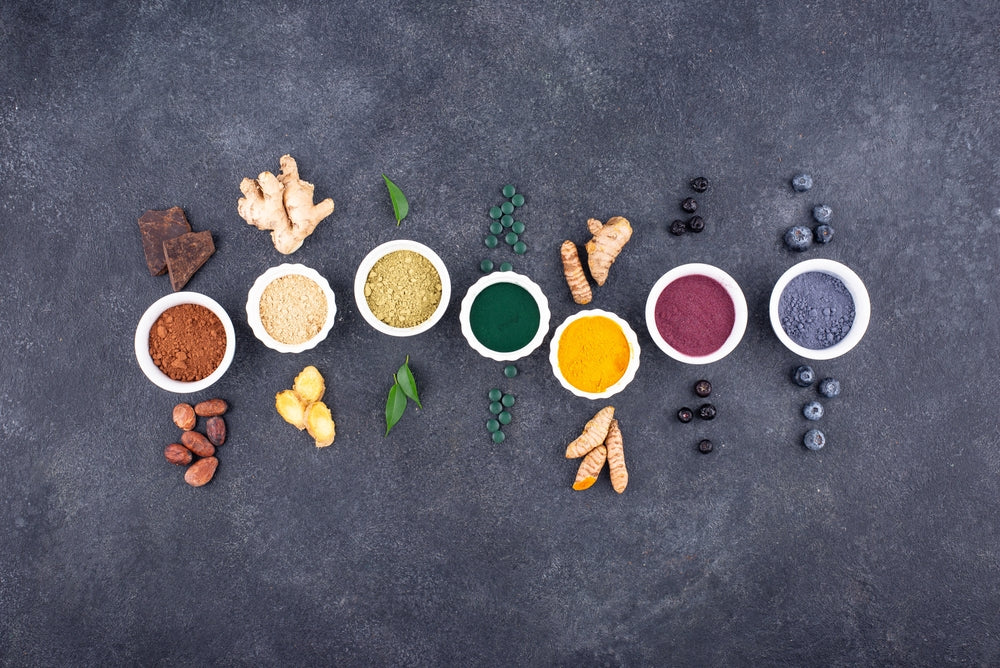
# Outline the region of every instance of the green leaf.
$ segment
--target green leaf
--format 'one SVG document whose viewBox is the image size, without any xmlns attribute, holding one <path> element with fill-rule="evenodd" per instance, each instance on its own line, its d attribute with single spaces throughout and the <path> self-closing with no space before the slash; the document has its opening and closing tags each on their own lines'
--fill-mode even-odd
<svg viewBox="0 0 1000 668">
<path fill-rule="evenodd" d="M 421 403 L 419 399 L 418 392 L 415 379 L 411 371 L 408 366 L 408 355 L 406 360 L 396 373 L 397 384 L 405 395 L 407 397 L 417 403 L 418 407 L 422 409 Z"/>
<path fill-rule="evenodd" d="M 397 381 L 393 385 L 389 391 L 385 410 L 386 424 L 386 436 L 402 416 L 405 410 L 407 400 L 400 387 Z"/>
<path fill-rule="evenodd" d="M 408 214 L 408 202 L 401 189 L 394 184 L 385 174 L 382 174 L 388 189 L 393 207 L 395 217 L 397 221 L 397 227 L 401 222 Z"/>
</svg>

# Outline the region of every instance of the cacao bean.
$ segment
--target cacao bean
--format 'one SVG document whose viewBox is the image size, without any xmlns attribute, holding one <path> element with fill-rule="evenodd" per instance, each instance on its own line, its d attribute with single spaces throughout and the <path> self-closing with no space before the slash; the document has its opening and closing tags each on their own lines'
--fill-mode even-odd
<svg viewBox="0 0 1000 668">
<path fill-rule="evenodd" d="M 216 398 L 200 402 L 194 406 L 195 413 L 199 416 L 206 417 L 220 416 L 225 413 L 228 407 L 227 401 Z"/>
<path fill-rule="evenodd" d="M 214 446 L 219 446 L 223 445 L 226 439 L 226 432 L 227 434 L 226 424 L 223 417 L 218 416 L 209 417 L 206 423 L 206 433 L 209 440 Z"/>
<path fill-rule="evenodd" d="M 210 456 L 197 461 L 189 467 L 185 473 L 185 480 L 190 486 L 199 487 L 205 485 L 211 480 L 215 473 L 218 465 L 218 459 Z"/>
<path fill-rule="evenodd" d="M 192 452 L 181 444 L 175 443 L 171 443 L 165 447 L 164 454 L 167 461 L 176 465 L 188 465 L 192 460 Z"/>
<path fill-rule="evenodd" d="M 174 424 L 185 431 L 193 429 L 196 425 L 197 417 L 194 409 L 190 404 L 184 403 L 179 403 L 173 408 L 172 417 Z"/>
<path fill-rule="evenodd" d="M 212 443 L 202 434 L 196 431 L 187 431 L 182 434 L 181 441 L 184 446 L 196 455 L 200 457 L 210 457 L 215 454 L 215 449 Z"/>
</svg>

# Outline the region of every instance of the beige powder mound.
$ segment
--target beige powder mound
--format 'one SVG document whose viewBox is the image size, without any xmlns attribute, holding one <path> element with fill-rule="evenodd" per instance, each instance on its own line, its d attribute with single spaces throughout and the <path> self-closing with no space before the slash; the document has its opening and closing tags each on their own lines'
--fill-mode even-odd
<svg viewBox="0 0 1000 668">
<path fill-rule="evenodd" d="M 328 312 L 327 299 L 319 285 L 314 281 L 304 276 L 292 274 L 275 279 L 263 291 L 259 307 L 262 324 L 269 335 L 279 342 L 293 345 L 303 343 L 314 337 L 326 323 Z"/>
<path fill-rule="evenodd" d="M 364 289 L 365 298 L 375 317 L 392 327 L 405 328 L 417 326 L 430 318 L 440 303 L 442 292 L 441 278 L 431 262 L 425 257 L 413 251 L 402 250 L 389 253 L 375 263 L 367 278 Z"/>
</svg>

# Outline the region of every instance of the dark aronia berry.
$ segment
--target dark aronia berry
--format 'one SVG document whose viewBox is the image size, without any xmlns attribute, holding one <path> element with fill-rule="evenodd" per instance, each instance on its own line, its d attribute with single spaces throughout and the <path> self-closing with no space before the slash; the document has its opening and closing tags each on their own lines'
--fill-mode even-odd
<svg viewBox="0 0 1000 668">
<path fill-rule="evenodd" d="M 703 177 L 696 177 L 691 181 L 690 185 L 693 190 L 698 193 L 702 193 L 708 190 L 709 186 L 709 182 L 707 178 Z"/>
<path fill-rule="evenodd" d="M 698 447 L 699 452 L 706 454 L 711 452 L 714 448 L 713 442 L 707 439 L 704 439 L 699 442 Z"/>
<path fill-rule="evenodd" d="M 682 210 L 688 213 L 693 213 L 697 210 L 698 206 L 697 201 L 693 198 L 689 197 L 682 200 L 680 205 Z"/>
<path fill-rule="evenodd" d="M 712 387 L 711 383 L 707 380 L 699 380 L 694 387 L 694 391 L 696 395 L 703 398 L 709 396 L 712 391 Z"/>
<path fill-rule="evenodd" d="M 686 224 L 687 228 L 692 232 L 699 233 L 705 229 L 705 223 L 702 217 L 695 215 L 688 220 Z"/>
<path fill-rule="evenodd" d="M 682 235 L 687 231 L 687 227 L 684 221 L 678 219 L 673 221 L 670 226 L 669 230 L 673 235 L 678 236 Z"/>
<path fill-rule="evenodd" d="M 693 418 L 693 413 L 691 409 L 686 407 L 682 407 L 682 408 L 678 410 L 677 417 L 680 422 L 685 423 L 690 422 Z"/>
<path fill-rule="evenodd" d="M 698 412 L 698 417 L 703 420 L 711 420 L 715 418 L 717 414 L 717 411 L 713 404 L 707 403 L 699 407 Z"/>
</svg>

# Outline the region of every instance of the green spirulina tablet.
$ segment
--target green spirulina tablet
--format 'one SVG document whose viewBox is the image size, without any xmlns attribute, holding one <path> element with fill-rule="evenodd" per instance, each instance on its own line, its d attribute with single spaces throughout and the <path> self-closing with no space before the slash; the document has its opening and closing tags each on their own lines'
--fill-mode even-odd
<svg viewBox="0 0 1000 668">
<path fill-rule="evenodd" d="M 501 424 L 506 425 L 510 423 L 512 419 L 512 417 L 510 413 L 506 411 L 503 411 L 497 415 L 497 419 Z"/>
<path fill-rule="evenodd" d="M 497 415 L 503 411 L 503 405 L 498 401 L 494 401 L 489 405 L 489 410 L 492 414 Z"/>
<path fill-rule="evenodd" d="M 484 240 L 484 244 L 489 248 L 494 248 L 498 245 L 499 241 L 497 237 L 493 235 L 487 235 Z"/>
<path fill-rule="evenodd" d="M 508 394 L 504 394 L 501 399 L 501 402 L 503 406 L 508 408 L 512 407 L 515 403 L 515 396 Z"/>
<path fill-rule="evenodd" d="M 524 196 L 520 194 L 516 194 L 511 198 L 511 202 L 515 207 L 519 207 L 523 205 L 525 200 Z"/>
<path fill-rule="evenodd" d="M 512 264 L 509 262 L 504 262 L 500 264 L 499 270 L 502 272 L 508 272 L 512 270 Z"/>
<path fill-rule="evenodd" d="M 492 418 L 486 421 L 486 427 L 489 432 L 494 432 L 498 431 L 500 427 L 500 422 L 496 419 L 492 419 Z"/>
<path fill-rule="evenodd" d="M 520 221 L 516 221 L 511 225 L 511 230 L 516 233 L 519 234 L 523 233 L 525 229 L 524 223 Z"/>
<path fill-rule="evenodd" d="M 513 232 L 509 232 L 505 235 L 504 240 L 508 245 L 512 245 L 518 242 L 519 236 Z"/>
<path fill-rule="evenodd" d="M 503 202 L 500 207 L 503 214 L 512 214 L 514 210 L 514 205 L 509 202 Z"/>
<path fill-rule="evenodd" d="M 504 375 L 509 378 L 512 378 L 516 376 L 518 372 L 516 366 L 512 365 L 507 365 L 504 369 Z M 501 271 L 504 271 L 502 264 L 501 266 Z M 510 263 L 503 263 L 508 265 Z"/>
<path fill-rule="evenodd" d="M 515 221 L 511 215 L 508 214 L 501 217 L 500 221 L 503 227 L 511 227 Z"/>
<path fill-rule="evenodd" d="M 505 435 L 502 431 L 498 430 L 492 434 L 492 439 L 494 443 L 498 444 L 502 443 L 505 439 Z"/>
<path fill-rule="evenodd" d="M 489 391 L 488 396 L 490 401 L 493 402 L 499 401 L 502 397 L 502 392 L 498 388 L 494 388 Z"/>
<path fill-rule="evenodd" d="M 497 221 L 495 221 L 490 224 L 489 228 L 489 232 L 494 235 L 497 235 L 503 232 L 504 228 L 502 224 Z"/>
<path fill-rule="evenodd" d="M 488 259 L 483 259 L 480 264 L 480 270 L 484 273 L 488 273 L 492 271 L 494 267 L 494 263 Z"/>
<path fill-rule="evenodd" d="M 489 216 L 493 219 L 497 219 L 501 217 L 502 213 L 500 206 L 492 206 L 489 211 Z"/>
<path fill-rule="evenodd" d="M 502 187 L 502 191 L 503 197 L 510 198 L 515 195 L 516 189 L 514 185 L 509 184 Z"/>
<path fill-rule="evenodd" d="M 523 255 L 527 250 L 527 245 L 521 241 L 517 241 L 513 246 L 513 251 L 519 255 Z"/>
</svg>

